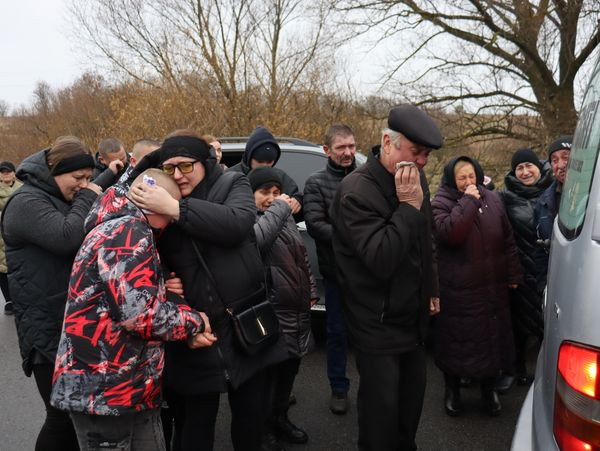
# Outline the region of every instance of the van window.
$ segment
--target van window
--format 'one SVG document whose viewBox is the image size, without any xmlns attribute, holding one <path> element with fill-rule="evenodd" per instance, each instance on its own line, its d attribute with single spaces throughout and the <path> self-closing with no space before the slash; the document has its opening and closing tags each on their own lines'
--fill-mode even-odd
<svg viewBox="0 0 600 451">
<path fill-rule="evenodd" d="M 566 180 L 562 196 L 558 219 L 559 227 L 564 236 L 568 239 L 573 239 L 578 236 L 583 226 L 590 190 L 599 150 L 600 138 L 600 65 L 596 65 L 584 99 L 570 154 Z"/>
</svg>

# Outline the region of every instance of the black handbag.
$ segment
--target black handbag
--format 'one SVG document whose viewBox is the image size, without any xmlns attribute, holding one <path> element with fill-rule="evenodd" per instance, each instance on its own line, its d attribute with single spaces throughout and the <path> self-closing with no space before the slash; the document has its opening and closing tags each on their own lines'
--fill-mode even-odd
<svg viewBox="0 0 600 451">
<path fill-rule="evenodd" d="M 269 299 L 266 282 L 255 292 L 240 301 L 235 309 L 227 306 L 218 291 L 216 282 L 213 276 L 201 254 L 195 241 L 192 241 L 194 249 L 220 302 L 224 305 L 225 311 L 231 320 L 238 347 L 249 356 L 255 354 L 274 344 L 279 338 L 279 322 L 272 304 Z"/>
</svg>

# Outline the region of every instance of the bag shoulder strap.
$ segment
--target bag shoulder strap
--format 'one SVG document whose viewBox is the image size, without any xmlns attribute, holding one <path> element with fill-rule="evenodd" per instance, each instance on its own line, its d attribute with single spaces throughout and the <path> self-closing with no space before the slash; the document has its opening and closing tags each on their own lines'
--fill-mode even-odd
<svg viewBox="0 0 600 451">
<path fill-rule="evenodd" d="M 197 243 L 192 238 L 191 242 L 195 252 L 213 288 L 216 295 L 225 308 L 226 313 L 233 316 L 233 311 L 224 301 L 221 295 L 218 290 L 218 286 L 201 253 Z M 268 291 L 268 288 L 265 271 L 263 269 L 264 281 L 264 289 Z"/>
<path fill-rule="evenodd" d="M 203 257 L 200 251 L 196 242 L 192 238 L 191 242 L 195 252 L 214 290 L 219 300 L 224 306 L 227 313 L 231 315 L 232 313 L 229 307 L 225 303 L 218 290 L 216 282 Z"/>
</svg>

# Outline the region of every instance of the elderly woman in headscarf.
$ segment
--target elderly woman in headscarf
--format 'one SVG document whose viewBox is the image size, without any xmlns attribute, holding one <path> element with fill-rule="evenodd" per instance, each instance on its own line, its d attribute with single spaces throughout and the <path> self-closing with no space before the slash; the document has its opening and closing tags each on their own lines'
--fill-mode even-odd
<svg viewBox="0 0 600 451">
<path fill-rule="evenodd" d="M 536 266 L 534 256 L 537 249 L 537 235 L 534 218 L 534 208 L 538 198 L 553 181 L 552 170 L 548 163 L 542 164 L 537 155 L 529 148 L 523 148 L 514 152 L 511 161 L 511 170 L 504 176 L 505 188 L 500 193 L 513 229 L 519 256 L 524 272 L 524 279 L 517 289 L 511 293 L 511 312 L 513 328 L 515 338 L 516 360 L 515 375 L 507 375 L 498 382 L 497 387 L 501 393 L 509 388 L 515 377 L 520 385 L 527 385 L 532 379 L 527 376 L 526 365 L 526 346 L 528 337 L 532 336 L 541 340 L 543 333 L 542 299 L 536 285 Z"/>
<path fill-rule="evenodd" d="M 483 187 L 483 171 L 477 161 L 464 155 L 450 161 L 445 168 L 440 188 L 432 202 L 434 222 L 434 233 L 437 244 L 441 310 L 435 324 L 435 362 L 445 375 L 445 408 L 448 415 L 455 416 L 462 412 L 459 383 L 461 376 L 480 379 L 483 405 L 486 412 L 493 417 L 501 412 L 501 405 L 493 384 L 500 371 L 508 371 L 512 368 L 514 353 L 509 304 L 509 288 L 514 290 L 521 281 L 521 271 L 511 226 L 499 195 Z"/>
<path fill-rule="evenodd" d="M 192 350 L 184 343 L 169 343 L 166 349 L 164 386 L 176 395 L 168 400 L 175 417 L 175 448 L 185 450 L 213 450 L 214 431 L 221 393 L 228 392 L 232 416 L 231 436 L 235 451 L 260 449 L 264 423 L 267 388 L 267 367 L 287 359 L 287 352 L 282 341 L 254 355 L 247 355 L 236 346 L 232 322 L 226 313 L 224 304 L 234 309 L 250 295 L 264 288 L 265 274 L 253 231 L 256 215 L 255 199 L 247 177 L 241 172 L 223 172 L 209 144 L 192 130 L 180 130 L 170 134 L 159 148 L 142 159 L 132 173 L 131 179 L 148 167 L 158 167 L 171 176 L 179 187 L 183 199 L 177 200 L 143 184 L 132 187 L 130 195 L 139 207 L 170 216 L 174 223 L 159 237 L 158 248 L 163 262 L 182 279 L 186 300 L 192 308 L 206 313 L 218 340 L 213 347 Z"/>
</svg>

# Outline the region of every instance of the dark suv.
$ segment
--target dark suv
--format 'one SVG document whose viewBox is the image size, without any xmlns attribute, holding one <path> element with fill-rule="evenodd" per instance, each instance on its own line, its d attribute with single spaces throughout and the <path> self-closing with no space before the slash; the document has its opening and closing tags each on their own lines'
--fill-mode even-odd
<svg viewBox="0 0 600 451">
<path fill-rule="evenodd" d="M 276 167 L 286 172 L 296 183 L 302 192 L 306 179 L 315 172 L 325 167 L 327 161 L 327 157 L 323 150 L 322 146 L 311 142 L 295 138 L 277 137 L 281 150 L 280 159 L 276 162 Z M 297 223 L 307 249 L 312 271 L 317 283 L 320 297 L 320 301 L 313 307 L 313 311 L 325 311 L 323 280 L 319 270 L 314 240 L 308 235 L 304 221 Z M 247 137 L 219 138 L 221 143 L 223 156 L 221 162 L 230 167 L 240 162 L 243 154 Z M 364 155 L 356 153 L 357 164 L 361 164 L 367 159 Z"/>
</svg>

